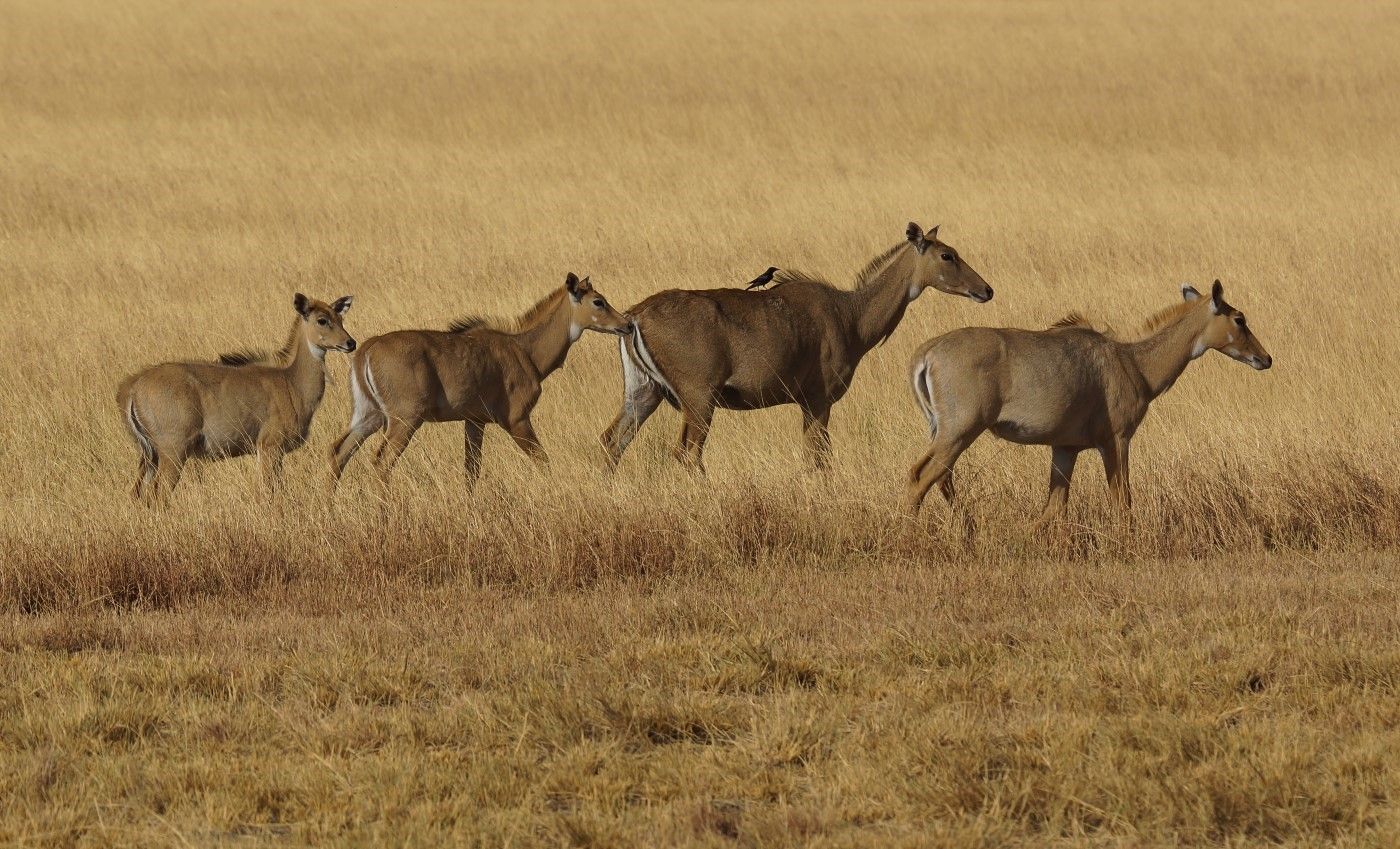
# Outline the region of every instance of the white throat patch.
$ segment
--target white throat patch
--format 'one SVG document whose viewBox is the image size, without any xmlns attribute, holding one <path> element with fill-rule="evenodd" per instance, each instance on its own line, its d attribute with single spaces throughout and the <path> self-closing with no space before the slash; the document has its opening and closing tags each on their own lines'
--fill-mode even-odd
<svg viewBox="0 0 1400 849">
<path fill-rule="evenodd" d="M 571 323 L 569 333 L 569 338 L 571 342 L 577 341 L 580 337 L 583 331 L 582 326 L 576 323 Z"/>
</svg>

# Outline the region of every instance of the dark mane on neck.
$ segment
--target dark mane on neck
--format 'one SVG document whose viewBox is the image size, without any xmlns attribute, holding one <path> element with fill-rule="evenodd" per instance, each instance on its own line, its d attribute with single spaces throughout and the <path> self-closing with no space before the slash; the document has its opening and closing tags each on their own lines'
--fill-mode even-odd
<svg viewBox="0 0 1400 849">
<path fill-rule="evenodd" d="M 795 269 L 780 269 L 774 273 L 771 283 L 773 287 L 790 282 L 811 282 L 834 288 L 833 284 L 818 275 Z"/>
<path fill-rule="evenodd" d="M 1056 329 L 1072 327 L 1085 327 L 1092 328 L 1092 325 L 1085 316 L 1077 311 L 1073 311 L 1052 323 L 1048 329 Z"/>
<path fill-rule="evenodd" d="M 270 353 L 265 349 L 244 348 L 221 354 L 215 359 L 217 364 L 234 367 L 243 367 L 253 365 L 285 366 L 291 359 L 298 339 L 301 319 L 295 319 L 284 345 L 276 351 Z"/>
<path fill-rule="evenodd" d="M 909 242 L 900 242 L 882 252 L 869 261 L 856 275 L 851 291 L 858 290 L 870 284 L 879 270 L 901 250 Z M 773 285 L 797 281 L 802 281 L 820 284 L 835 289 L 842 289 L 823 277 L 798 270 L 788 270 L 775 271 L 773 278 Z"/>
<path fill-rule="evenodd" d="M 476 315 L 472 315 L 462 317 L 451 322 L 448 327 L 448 331 L 452 333 L 465 333 L 488 325 L 488 320 L 484 316 Z"/>
<path fill-rule="evenodd" d="M 1074 328 L 1085 329 L 1116 341 L 1117 337 L 1111 327 L 1103 326 L 1098 326 L 1083 314 L 1077 311 L 1073 311 L 1051 324 L 1048 329 L 1052 330 Z"/>
<path fill-rule="evenodd" d="M 1142 334 L 1148 336 L 1173 323 L 1191 311 L 1198 304 L 1193 301 L 1182 301 L 1161 310 L 1148 319 L 1143 326 Z"/>
<path fill-rule="evenodd" d="M 877 272 L 903 248 L 910 243 L 906 241 L 901 241 L 875 257 L 865 265 L 856 276 L 853 288 L 858 289 L 862 288 L 871 282 Z"/>
<path fill-rule="evenodd" d="M 506 333 L 519 333 L 538 325 L 555 309 L 560 301 L 568 293 L 562 287 L 552 291 L 520 315 L 511 319 L 495 319 L 477 315 L 472 315 L 457 319 L 449 325 L 448 330 L 453 333 L 464 333 L 483 328 L 491 329 Z"/>
</svg>

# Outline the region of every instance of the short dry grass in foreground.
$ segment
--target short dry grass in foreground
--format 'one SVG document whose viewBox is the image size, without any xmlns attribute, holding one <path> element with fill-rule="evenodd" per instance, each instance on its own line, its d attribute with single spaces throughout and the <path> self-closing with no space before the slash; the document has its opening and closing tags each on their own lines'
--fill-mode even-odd
<svg viewBox="0 0 1400 849">
<path fill-rule="evenodd" d="M 830 569 L 758 568 L 722 575 L 596 581 L 588 590 L 557 592 L 389 584 L 379 603 L 329 618 L 232 603 L 129 616 L 98 610 L 28 616 L 0 637 L 7 686 L 0 695 L 1 795 L 8 800 L 0 838 L 25 845 L 213 845 L 285 840 L 376 845 L 795 845 L 989 846 L 1078 844 L 1389 845 L 1400 838 L 1400 821 L 1390 803 L 1400 767 L 1400 631 L 1392 556 L 1262 556 L 1161 564 L 1000 561 Z"/>
<path fill-rule="evenodd" d="M 1400 17 L 1392 4 L 1068 3 L 533 3 L 47 1 L 0 3 L 0 836 L 0 843 L 33 846 L 332 844 L 633 845 L 1396 845 L 1396 809 L 1400 464 L 1395 423 L 1400 203 Z M 382 500 L 359 461 L 333 501 L 324 494 L 324 450 L 348 417 L 343 358 L 280 500 L 263 500 L 246 460 L 191 474 L 170 511 L 142 511 L 124 498 L 137 459 L 111 397 L 121 375 L 150 363 L 283 339 L 293 293 L 357 296 L 348 324 L 357 336 L 524 308 L 574 270 L 625 306 L 661 288 L 737 285 L 771 264 L 828 273 L 838 282 L 897 239 L 910 218 L 940 231 L 998 291 L 986 306 L 928 294 L 865 363 L 832 418 L 837 465 L 828 478 L 802 474 L 793 409 L 718 416 L 702 481 L 677 472 L 666 456 L 677 422 L 668 410 L 647 427 L 613 479 L 599 474 L 597 437 L 620 401 L 615 347 L 589 335 L 548 385 L 534 418 L 554 461 L 537 472 L 493 433 L 480 490 L 463 492 L 459 427 L 426 427 Z M 1041 327 L 1075 309 L 1128 333 L 1190 282 L 1220 277 L 1276 360 L 1267 374 L 1207 355 L 1156 405 L 1133 446 L 1138 529 L 1116 531 L 1095 458 L 1081 462 L 1066 541 L 1030 540 L 1019 528 L 1044 492 L 1048 453 L 984 440 L 963 458 L 958 481 L 980 530 L 966 542 L 936 502 L 915 522 L 895 514 L 903 473 L 926 441 L 903 374 L 910 351 L 927 337 L 969 324 Z"/>
</svg>

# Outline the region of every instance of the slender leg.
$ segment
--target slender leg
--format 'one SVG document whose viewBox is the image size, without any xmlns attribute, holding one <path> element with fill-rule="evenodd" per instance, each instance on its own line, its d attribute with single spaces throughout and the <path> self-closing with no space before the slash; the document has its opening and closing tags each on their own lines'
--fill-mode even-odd
<svg viewBox="0 0 1400 849">
<path fill-rule="evenodd" d="M 279 446 L 259 449 L 259 457 L 265 488 L 270 495 L 277 492 L 281 477 L 284 453 Z"/>
<path fill-rule="evenodd" d="M 408 420 L 395 418 L 389 422 L 384 443 L 380 447 L 376 462 L 382 477 L 386 482 L 393 467 L 422 423 L 419 419 Z"/>
<path fill-rule="evenodd" d="M 1120 530 L 1125 537 L 1133 532 L 1133 523 L 1129 477 L 1128 440 L 1115 439 L 1113 443 L 1099 448 L 1103 459 L 1111 498 L 1117 508 Z"/>
<path fill-rule="evenodd" d="M 628 388 L 622 407 L 617 416 L 601 437 L 606 454 L 609 471 L 616 467 L 621 457 L 647 419 L 656 411 L 663 399 L 660 388 L 650 380 Z"/>
<path fill-rule="evenodd" d="M 956 492 L 954 482 L 954 470 L 949 468 L 939 484 L 939 489 L 953 515 L 962 525 L 964 544 L 971 545 L 976 533 L 976 522 L 974 517 L 962 504 L 955 501 Z"/>
<path fill-rule="evenodd" d="M 333 484 L 341 477 L 347 464 L 362 445 L 371 435 L 381 429 L 384 424 L 382 420 L 356 419 L 348 430 L 343 433 L 334 445 L 330 453 L 332 477 Z"/>
<path fill-rule="evenodd" d="M 465 437 L 465 472 L 468 488 L 473 487 L 479 476 L 481 464 L 484 427 L 482 423 L 468 421 L 464 423 Z"/>
<path fill-rule="evenodd" d="M 547 462 L 547 455 L 536 434 L 528 416 L 511 423 L 507 429 L 520 448 L 532 459 L 539 463 Z"/>
<path fill-rule="evenodd" d="M 687 462 L 687 454 L 686 449 L 689 443 L 690 438 L 689 433 L 690 427 L 688 419 L 683 418 L 678 439 L 677 445 L 673 451 L 673 455 L 676 460 L 684 466 Z"/>
<path fill-rule="evenodd" d="M 138 465 L 137 476 L 131 491 L 132 500 L 146 501 L 157 471 L 157 461 L 155 456 L 143 453 Z"/>
<path fill-rule="evenodd" d="M 1129 441 L 1123 440 L 1118 447 L 1119 463 L 1119 476 L 1121 487 L 1120 501 L 1124 510 L 1131 515 L 1132 502 L 1130 478 Z"/>
<path fill-rule="evenodd" d="M 911 468 L 909 485 L 906 491 L 905 506 L 909 513 L 916 515 L 928 491 L 936 484 L 941 486 L 951 473 L 958 458 L 984 430 L 981 426 L 975 426 L 956 435 L 950 426 L 945 425 L 940 428 L 932 446 L 922 459 Z M 952 482 L 942 491 L 951 504 Z"/>
<path fill-rule="evenodd" d="M 1048 495 L 1040 516 L 1032 523 L 1032 528 L 1039 528 L 1048 524 L 1063 514 L 1067 504 L 1072 477 L 1080 449 L 1056 446 L 1052 448 L 1052 464 L 1050 472 Z"/>
<path fill-rule="evenodd" d="M 265 432 L 257 439 L 257 453 L 263 480 L 267 493 L 271 495 L 276 494 L 281 477 L 283 459 L 286 453 L 284 447 L 285 441 L 280 434 Z"/>
<path fill-rule="evenodd" d="M 184 455 L 178 455 L 171 451 L 158 451 L 158 466 L 154 486 L 149 489 L 154 499 L 169 501 L 180 479 L 185 460 Z"/>
<path fill-rule="evenodd" d="M 682 414 L 685 419 L 681 437 L 681 442 L 676 455 L 683 465 L 695 471 L 704 472 L 702 460 L 703 449 L 714 412 L 714 402 L 706 398 L 705 402 L 682 405 Z"/>
<path fill-rule="evenodd" d="M 1131 512 L 1131 496 L 1129 480 L 1129 456 L 1127 440 L 1116 439 L 1114 442 L 1099 449 L 1104 462 L 1106 475 L 1112 498 L 1120 510 L 1126 514 Z"/>
<path fill-rule="evenodd" d="M 829 428 L 830 406 L 803 407 L 803 430 L 810 460 L 817 471 L 824 471 L 829 468 L 831 451 Z"/>
</svg>

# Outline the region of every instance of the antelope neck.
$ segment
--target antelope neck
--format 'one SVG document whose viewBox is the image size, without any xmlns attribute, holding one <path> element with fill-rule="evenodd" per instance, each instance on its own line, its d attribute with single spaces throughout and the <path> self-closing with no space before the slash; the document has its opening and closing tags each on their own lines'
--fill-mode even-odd
<svg viewBox="0 0 1400 849">
<path fill-rule="evenodd" d="M 1204 308 L 1190 309 L 1181 316 L 1144 339 L 1127 344 L 1128 353 L 1146 382 L 1151 400 L 1169 390 L 1190 362 L 1205 352 L 1196 342 L 1202 330 L 1201 316 Z"/>
</svg>

